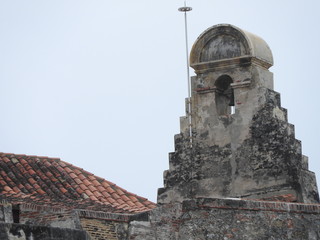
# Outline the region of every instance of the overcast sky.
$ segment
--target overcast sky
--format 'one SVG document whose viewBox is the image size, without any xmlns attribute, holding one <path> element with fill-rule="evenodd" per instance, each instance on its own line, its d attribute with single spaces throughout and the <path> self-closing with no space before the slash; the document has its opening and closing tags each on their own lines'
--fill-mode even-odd
<svg viewBox="0 0 320 240">
<path fill-rule="evenodd" d="M 164 186 L 162 174 L 168 167 L 168 153 L 174 150 L 173 136 L 179 132 L 179 117 L 184 115 L 184 99 L 187 95 L 183 14 L 176 10 L 185 3 L 181 0 L 119 0 L 115 1 L 99 0 L 0 0 L 0 152 L 56 157 L 85 169 L 132 192 L 156 202 L 157 188 Z M 220 23 L 230 23 L 262 37 L 269 45 L 273 52 L 275 65 L 270 69 L 274 74 L 275 90 L 281 93 L 282 106 L 288 109 L 289 122 L 295 125 L 297 139 L 302 140 L 303 154 L 309 156 L 310 169 L 316 173 L 319 183 L 320 175 L 320 149 L 319 98 L 320 80 L 319 76 L 320 32 L 320 2 L 315 0 L 271 0 L 267 1 L 247 0 L 226 0 L 222 1 L 206 0 L 191 0 L 187 3 L 194 8 L 188 15 L 190 48 L 197 37 L 207 28 Z"/>
</svg>

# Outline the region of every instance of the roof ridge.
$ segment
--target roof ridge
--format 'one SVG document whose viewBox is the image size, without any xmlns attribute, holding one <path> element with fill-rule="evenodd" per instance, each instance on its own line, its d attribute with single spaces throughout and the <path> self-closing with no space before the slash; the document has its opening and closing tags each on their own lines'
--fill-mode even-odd
<svg viewBox="0 0 320 240">
<path fill-rule="evenodd" d="M 24 157 L 33 158 L 48 159 L 57 160 L 61 161 L 61 159 L 57 157 L 40 156 L 36 155 L 19 154 L 12 153 L 8 153 L 0 152 L 0 156 L 11 156 Z"/>
</svg>

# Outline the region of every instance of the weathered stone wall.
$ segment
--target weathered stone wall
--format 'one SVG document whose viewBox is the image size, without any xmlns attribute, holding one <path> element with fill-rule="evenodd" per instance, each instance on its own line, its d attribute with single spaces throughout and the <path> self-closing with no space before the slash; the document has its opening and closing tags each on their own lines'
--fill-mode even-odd
<svg viewBox="0 0 320 240">
<path fill-rule="evenodd" d="M 20 224 L 12 223 L 0 223 L 0 239 L 3 240 L 91 240 L 85 231 L 79 230 L 61 228 L 57 228 L 40 226 L 36 226 Z"/>
<path fill-rule="evenodd" d="M 272 53 L 268 46 L 261 38 L 230 25 L 217 25 L 207 30 L 197 39 L 191 52 L 191 64 L 197 75 L 191 79 L 191 113 L 187 111 L 187 117 L 181 119 L 181 133 L 175 136 L 175 151 L 169 155 L 169 168 L 164 174 L 164 188 L 158 190 L 158 203 L 163 204 L 197 198 L 223 198 L 230 197 L 289 201 L 292 202 L 319 203 L 319 197 L 314 173 L 308 170 L 307 158 L 302 155 L 301 142 L 295 138 L 294 126 L 288 122 L 286 109 L 281 106 L 280 99 L 280 94 L 273 90 L 273 74 L 267 69 L 273 65 Z M 190 132 L 189 123 L 190 117 L 192 134 L 190 142 Z"/>
<path fill-rule="evenodd" d="M 128 240 L 153 240 L 157 239 L 155 233 L 154 229 L 153 229 L 151 224 L 150 221 L 132 221 L 129 226 L 128 233 Z"/>
<path fill-rule="evenodd" d="M 259 37 L 228 24 L 223 24 L 207 29 L 196 41 L 190 53 L 190 63 L 196 74 L 191 80 L 191 98 L 187 101 L 186 116 L 180 119 L 181 132 L 175 138 L 175 151 L 169 155 L 169 169 L 164 172 L 164 187 L 158 190 L 158 199 L 159 207 L 150 212 L 151 228 L 154 232 L 154 239 L 213 240 L 239 239 L 254 240 L 259 239 L 320 239 L 320 210 L 318 190 L 314 173 L 308 170 L 308 158 L 302 154 L 301 142 L 295 138 L 294 126 L 288 122 L 287 110 L 281 106 L 280 94 L 273 90 L 273 74 L 268 70 L 273 64 L 272 53 L 266 42 Z M 145 234 L 151 235 L 145 229 Z"/>
<path fill-rule="evenodd" d="M 73 210 L 33 204 L 24 204 L 11 206 L 11 204 L 2 203 L 4 204 L 0 204 L 0 223 L 12 223 L 16 220 L 15 224 L 3 225 L 0 229 L 0 240 L 15 239 L 27 240 L 44 239 L 49 240 L 66 239 L 71 240 L 75 239 L 80 240 L 84 239 L 99 240 L 103 239 L 118 240 L 123 240 L 128 239 L 128 224 L 130 221 L 143 220 L 148 219 L 148 214 L 143 213 L 134 215 L 130 214 L 120 214 L 86 210 Z M 81 238 L 82 231 L 87 233 L 86 238 Z M 14 218 L 14 208 L 16 216 Z"/>
<path fill-rule="evenodd" d="M 49 206 L 43 206 L 32 204 L 23 204 L 19 206 L 19 219 L 18 223 L 32 225 L 58 227 L 74 229 L 80 229 L 79 221 L 74 211 L 66 209 L 57 208 Z"/>
<path fill-rule="evenodd" d="M 164 173 L 164 189 L 159 190 L 158 199 L 159 203 L 167 203 L 171 201 L 180 201 L 200 197 L 243 197 L 257 199 L 276 199 L 285 201 L 315 203 L 319 202 L 318 192 L 314 173 L 308 170 L 306 157 L 302 155 L 301 142 L 294 138 L 294 127 L 286 121 L 286 111 L 281 108 L 278 99 L 280 94 L 268 89 L 265 96 L 267 103 L 254 115 L 249 128 L 249 137 L 235 148 L 230 142 L 222 147 L 217 145 L 207 146 L 195 140 L 191 149 L 189 139 L 180 134 L 175 137 L 175 152 L 169 155 L 169 170 Z M 220 119 L 230 124 L 237 121 L 237 116 L 232 116 Z M 284 118 L 278 117 L 279 111 Z"/>
<path fill-rule="evenodd" d="M 3 203 L 4 204 L 0 204 L 0 222 L 11 223 L 13 222 L 12 212 L 12 208 L 11 204 Z"/>
<path fill-rule="evenodd" d="M 311 205 L 291 204 L 276 202 L 265 202 L 237 200 L 205 199 L 198 199 L 195 200 L 183 202 L 181 215 L 176 219 L 180 220 L 177 230 L 178 239 L 195 239 L 199 240 L 210 239 L 248 239 L 304 239 L 315 240 L 320 238 L 320 213 L 319 215 L 320 205 Z"/>
<path fill-rule="evenodd" d="M 155 240 L 225 240 L 229 239 L 264 240 L 269 240 L 273 239 L 280 240 L 296 240 L 300 239 L 316 240 L 320 239 L 320 205 L 287 203 L 283 202 L 254 201 L 248 200 L 222 199 L 214 199 L 200 199 L 185 201 L 182 203 L 176 203 L 166 204 L 150 212 L 151 221 L 148 223 L 139 222 L 134 223 L 135 227 L 139 225 L 142 226 L 139 230 L 135 229 L 139 234 L 135 235 L 132 230 L 134 227 L 129 226 L 129 231 L 130 240 L 138 240 L 142 239 Z M 145 226 L 151 226 L 149 229 Z"/>
</svg>

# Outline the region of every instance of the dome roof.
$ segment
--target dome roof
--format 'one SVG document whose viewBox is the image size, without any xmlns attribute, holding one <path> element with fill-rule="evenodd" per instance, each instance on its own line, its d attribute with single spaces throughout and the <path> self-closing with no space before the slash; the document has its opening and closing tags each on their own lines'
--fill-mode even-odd
<svg viewBox="0 0 320 240">
<path fill-rule="evenodd" d="M 199 36 L 192 48 L 190 56 L 190 65 L 195 69 L 200 68 L 197 66 L 223 62 L 231 60 L 244 58 L 248 59 L 254 58 L 256 62 L 266 68 L 270 68 L 273 64 L 273 58 L 272 53 L 267 43 L 260 37 L 229 24 L 219 24 L 208 29 Z"/>
</svg>

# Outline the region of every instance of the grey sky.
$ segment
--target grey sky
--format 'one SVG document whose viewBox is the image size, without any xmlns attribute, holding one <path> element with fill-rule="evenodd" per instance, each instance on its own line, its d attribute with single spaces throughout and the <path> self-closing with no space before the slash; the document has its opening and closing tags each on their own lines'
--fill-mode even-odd
<svg viewBox="0 0 320 240">
<path fill-rule="evenodd" d="M 179 117 L 184 115 L 184 99 L 187 95 L 183 15 L 177 11 L 184 1 L 174 0 L 153 1 L 141 0 L 132 1 L 78 0 L 0 0 L 0 107 L 1 111 L 0 138 L 0 152 L 57 157 L 85 169 L 130 191 L 155 201 L 158 187 L 162 187 L 162 172 L 168 168 L 168 153 L 174 150 L 173 138 L 179 131 Z M 288 109 L 290 123 L 296 125 L 296 137 L 302 141 L 303 153 L 309 157 L 310 168 L 320 180 L 320 148 L 319 99 L 320 80 L 318 76 L 320 45 L 320 2 L 313 0 L 298 1 L 280 0 L 263 1 L 251 0 L 227 0 L 223 1 L 201 0 L 191 0 L 187 3 L 194 8 L 188 16 L 190 47 L 199 34 L 209 27 L 219 23 L 230 23 L 258 35 L 267 41 L 273 52 L 275 64 L 270 70 L 274 73 L 275 90 L 281 93 L 283 107 Z"/>
</svg>

